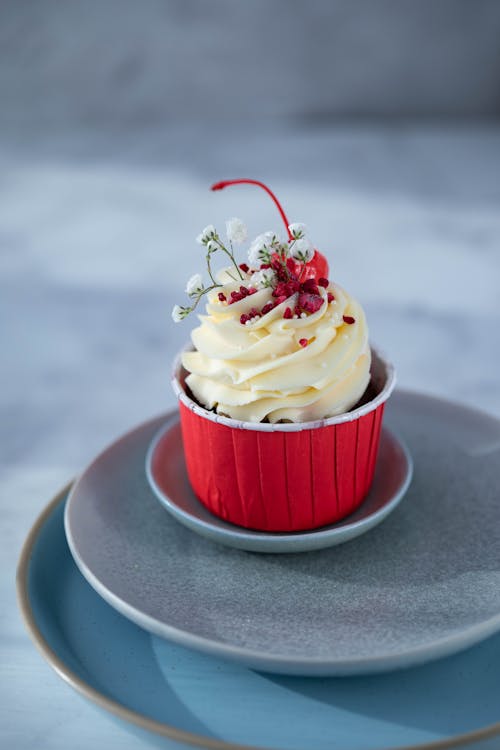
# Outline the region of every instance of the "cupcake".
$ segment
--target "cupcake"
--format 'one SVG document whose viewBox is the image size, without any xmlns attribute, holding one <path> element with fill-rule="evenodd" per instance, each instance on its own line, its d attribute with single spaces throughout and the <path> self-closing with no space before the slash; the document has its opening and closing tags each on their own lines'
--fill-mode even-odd
<svg viewBox="0 0 500 750">
<path fill-rule="evenodd" d="M 196 496 L 213 514 L 239 526 L 260 531 L 289 532 L 313 529 L 338 521 L 357 509 L 369 491 L 375 469 L 384 405 L 394 386 L 394 369 L 370 346 L 365 315 L 359 303 L 335 281 L 328 278 L 327 260 L 312 247 L 304 223 L 290 223 L 273 193 L 260 182 L 247 181 L 262 186 L 276 202 L 287 229 L 285 240 L 273 231 L 263 233 L 250 243 L 246 262 L 238 262 L 234 248 L 247 242 L 247 230 L 239 218 L 226 221 L 226 241 L 211 224 L 197 238 L 205 250 L 209 284 L 198 273 L 189 280 L 186 289 L 191 304 L 173 307 L 173 320 L 182 321 L 204 301 L 205 311 L 191 335 L 192 345 L 184 350 L 177 360 L 172 384 L 179 398 L 183 440 L 188 476 Z M 222 255 L 229 264 L 216 273 L 213 260 Z M 215 184 L 214 190 L 232 183 Z"/>
</svg>

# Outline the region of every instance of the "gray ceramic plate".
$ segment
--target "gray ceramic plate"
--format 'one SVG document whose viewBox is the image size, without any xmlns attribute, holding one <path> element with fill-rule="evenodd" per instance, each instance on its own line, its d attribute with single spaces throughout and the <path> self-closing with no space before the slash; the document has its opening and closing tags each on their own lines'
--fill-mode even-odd
<svg viewBox="0 0 500 750">
<path fill-rule="evenodd" d="M 311 532 L 283 533 L 267 533 L 249 530 L 228 523 L 212 514 L 198 501 L 191 488 L 187 478 L 179 419 L 176 413 L 153 440 L 146 457 L 146 474 L 151 487 L 162 504 L 177 520 L 201 535 L 216 542 L 241 549 L 258 552 L 277 553 L 304 552 L 340 544 L 356 537 L 371 529 L 387 517 L 403 497 L 410 483 L 412 474 L 412 462 L 407 450 L 400 440 L 385 428 L 382 432 L 376 474 L 370 493 L 358 510 L 342 521 Z"/>
<path fill-rule="evenodd" d="M 119 611 L 143 627 L 172 641 L 262 670 L 309 675 L 343 675 L 384 671 L 419 663 L 456 652 L 500 630 L 500 421 L 476 411 L 419 394 L 395 393 L 387 406 L 387 424 L 407 442 L 415 464 L 413 481 L 403 501 L 380 526 L 345 544 L 314 552 L 285 555 L 255 554 L 214 544 L 177 523 L 158 503 L 143 474 L 146 451 L 166 417 L 148 422 L 120 439 L 95 460 L 74 486 L 66 508 L 65 521 L 67 537 L 77 565 L 94 588 Z"/>
</svg>

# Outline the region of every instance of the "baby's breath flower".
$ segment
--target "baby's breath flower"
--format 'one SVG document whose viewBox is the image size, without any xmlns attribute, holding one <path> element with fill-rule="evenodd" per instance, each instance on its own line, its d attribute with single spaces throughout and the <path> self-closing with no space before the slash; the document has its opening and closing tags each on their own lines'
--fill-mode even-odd
<svg viewBox="0 0 500 750">
<path fill-rule="evenodd" d="M 299 239 L 304 237 L 306 233 L 306 225 L 302 223 L 291 223 L 288 228 L 291 234 L 295 239 Z"/>
<path fill-rule="evenodd" d="M 244 243 L 247 238 L 247 230 L 246 225 L 238 218 L 234 217 L 227 220 L 226 223 L 226 233 L 229 241 L 237 245 Z"/>
<path fill-rule="evenodd" d="M 211 239 L 206 244 L 206 248 L 209 253 L 212 253 L 219 249 L 219 245 L 218 244 L 215 240 Z"/>
<path fill-rule="evenodd" d="M 178 305 L 174 305 L 172 312 L 172 318 L 174 322 L 180 322 L 191 312 L 191 308 L 182 307 Z"/>
<path fill-rule="evenodd" d="M 193 296 L 198 294 L 202 292 L 204 288 L 203 282 L 201 274 L 195 274 L 188 279 L 186 286 L 186 292 L 189 296 Z"/>
<path fill-rule="evenodd" d="M 259 266 L 261 262 L 265 262 L 269 260 L 271 255 L 271 246 L 278 240 L 274 232 L 266 232 L 256 237 L 251 244 L 248 253 L 248 258 L 252 266 Z"/>
<path fill-rule="evenodd" d="M 304 238 L 301 238 L 296 240 L 290 244 L 290 255 L 295 259 L 305 263 L 309 262 L 313 258 L 314 254 L 314 248 L 312 244 L 309 240 Z"/>
<path fill-rule="evenodd" d="M 250 285 L 256 288 L 260 288 L 271 287 L 275 279 L 275 272 L 271 269 L 263 269 L 254 273 L 253 273 L 250 279 Z"/>
<path fill-rule="evenodd" d="M 212 225 L 207 225 L 203 230 L 197 237 L 196 240 L 199 244 L 207 244 L 208 241 L 216 237 L 216 228 Z"/>
</svg>

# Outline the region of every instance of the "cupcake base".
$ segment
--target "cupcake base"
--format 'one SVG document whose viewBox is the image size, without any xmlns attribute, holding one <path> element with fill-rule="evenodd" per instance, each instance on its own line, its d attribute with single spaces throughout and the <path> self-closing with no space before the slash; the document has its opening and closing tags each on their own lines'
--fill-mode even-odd
<svg viewBox="0 0 500 750">
<path fill-rule="evenodd" d="M 188 475 L 195 494 L 208 510 L 228 522 L 253 530 L 279 532 L 311 530 L 336 522 L 356 510 L 368 493 L 374 475 L 385 403 L 394 385 L 394 371 L 376 351 L 372 350 L 372 387 L 376 397 L 348 413 L 316 422 L 293 424 L 244 423 L 217 415 L 200 407 L 187 395 L 184 385 L 185 374 L 179 364 L 174 381 L 174 387 L 179 395 L 181 423 Z"/>
</svg>

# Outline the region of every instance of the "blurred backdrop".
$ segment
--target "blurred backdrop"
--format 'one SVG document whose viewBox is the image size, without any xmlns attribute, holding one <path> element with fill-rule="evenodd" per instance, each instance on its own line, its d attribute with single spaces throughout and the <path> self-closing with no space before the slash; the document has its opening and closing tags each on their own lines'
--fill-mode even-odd
<svg viewBox="0 0 500 750">
<path fill-rule="evenodd" d="M 54 472 L 60 482 L 81 468 L 103 444 L 135 423 L 174 405 L 169 386 L 169 360 L 189 335 L 192 320 L 176 326 L 170 320 L 171 304 L 183 301 L 185 279 L 204 265 L 194 238 L 203 225 L 237 215 L 247 222 L 252 233 L 279 227 L 279 217 L 265 195 L 251 188 L 236 188 L 214 195 L 207 190 L 212 181 L 244 175 L 268 181 L 279 195 L 291 219 L 305 222 L 317 247 L 328 255 L 334 277 L 364 301 L 374 338 L 397 362 L 401 385 L 463 400 L 500 414 L 498 334 L 499 316 L 500 4 L 494 0 L 309 0 L 235 2 L 231 0 L 106 0 L 102 1 L 6 0 L 0 4 L 0 263 L 4 352 L 1 400 L 2 464 L 17 483 L 19 467 Z"/>
<path fill-rule="evenodd" d="M 459 400 L 500 415 L 500 3 L 495 0 L 177 0 L 1 0 L 0 5 L 0 304 L 1 324 L 0 457 L 4 544 L 0 545 L 1 584 L 4 652 L 0 661 L 10 683 L 2 698 L 2 740 L 7 747 L 33 746 L 41 736 L 56 736 L 48 712 L 31 713 L 41 700 L 38 680 L 26 680 L 34 658 L 15 611 L 10 574 L 28 527 L 49 498 L 116 436 L 147 418 L 174 407 L 169 381 L 171 359 L 188 337 L 193 320 L 174 325 L 169 314 L 174 303 L 183 303 L 186 278 L 203 268 L 204 260 L 194 238 L 204 226 L 236 215 L 248 223 L 251 235 L 281 227 L 278 215 L 264 194 L 248 186 L 211 194 L 208 185 L 223 178 L 251 177 L 267 181 L 280 197 L 291 220 L 306 222 L 312 241 L 329 257 L 332 277 L 364 302 L 373 340 L 395 360 L 401 386 Z M 102 745 L 108 723 L 98 724 L 61 684 L 57 703 L 79 738 L 79 728 L 93 726 Z"/>
</svg>

